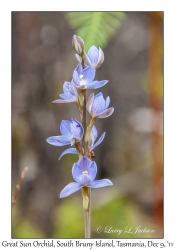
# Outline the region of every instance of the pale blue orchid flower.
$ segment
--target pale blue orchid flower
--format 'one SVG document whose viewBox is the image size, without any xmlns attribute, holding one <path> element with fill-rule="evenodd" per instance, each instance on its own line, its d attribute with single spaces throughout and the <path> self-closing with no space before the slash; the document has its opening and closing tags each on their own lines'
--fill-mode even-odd
<svg viewBox="0 0 175 250">
<path fill-rule="evenodd" d="M 72 175 L 75 181 L 70 183 L 62 190 L 60 194 L 60 198 L 64 198 L 74 193 L 84 187 L 97 188 L 99 188 L 113 185 L 111 181 L 107 179 L 97 180 L 95 180 L 97 172 L 97 166 L 95 162 L 91 160 L 84 156 L 78 161 L 78 162 L 73 165 L 72 171 Z"/>
<path fill-rule="evenodd" d="M 63 87 L 63 92 L 65 93 L 61 94 L 60 93 L 60 97 L 63 99 L 58 99 L 53 101 L 53 103 L 65 103 L 74 102 L 78 102 L 78 93 L 73 83 L 71 82 L 64 82 Z"/>
<path fill-rule="evenodd" d="M 105 85 L 108 81 L 109 80 L 97 81 L 93 81 L 95 77 L 95 72 L 96 72 L 93 66 L 90 66 L 84 69 L 83 69 L 82 65 L 79 64 L 75 69 L 73 73 L 73 80 L 74 84 L 77 89 L 96 89 L 101 87 Z"/>
<path fill-rule="evenodd" d="M 95 142 L 97 138 L 97 130 L 95 126 L 93 126 L 89 140 L 89 144 L 88 144 L 90 151 L 94 150 L 103 140 L 105 136 L 106 132 L 103 133 L 96 143 Z M 78 154 L 77 150 L 75 149 L 77 148 L 69 148 L 65 150 L 64 150 L 60 156 L 59 159 L 60 160 L 63 155 L 70 154 Z"/>
<path fill-rule="evenodd" d="M 92 93 L 89 98 L 87 102 L 86 107 L 88 111 L 93 118 L 105 118 L 109 116 L 114 112 L 114 108 L 112 107 L 108 108 L 110 103 L 110 97 L 108 96 L 105 101 L 102 93 L 101 92 L 96 95 L 95 95 Z"/>
<path fill-rule="evenodd" d="M 62 146 L 70 144 L 72 145 L 70 146 L 74 145 L 75 142 L 79 142 L 83 138 L 84 132 L 84 130 L 81 124 L 76 119 L 72 118 L 72 121 L 64 120 L 61 122 L 60 126 L 60 130 L 62 134 L 61 136 L 53 136 L 46 139 L 47 142 L 52 145 L 57 146 Z"/>
</svg>

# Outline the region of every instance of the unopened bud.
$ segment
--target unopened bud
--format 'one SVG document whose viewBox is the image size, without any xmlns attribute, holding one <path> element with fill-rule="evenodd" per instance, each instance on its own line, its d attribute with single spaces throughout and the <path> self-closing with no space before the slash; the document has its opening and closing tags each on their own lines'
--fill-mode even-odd
<svg viewBox="0 0 175 250">
<path fill-rule="evenodd" d="M 74 49 L 79 55 L 83 53 L 84 49 L 84 41 L 78 36 L 74 35 L 72 41 L 72 45 Z"/>
</svg>

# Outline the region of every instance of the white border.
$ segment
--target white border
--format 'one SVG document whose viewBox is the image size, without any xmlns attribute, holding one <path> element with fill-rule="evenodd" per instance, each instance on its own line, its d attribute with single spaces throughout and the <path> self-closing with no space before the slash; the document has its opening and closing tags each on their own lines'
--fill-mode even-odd
<svg viewBox="0 0 175 250">
<path fill-rule="evenodd" d="M 173 130 L 175 127 L 175 111 L 174 107 L 175 93 L 175 58 L 174 53 L 175 49 L 175 15 L 174 0 L 162 1 L 158 0 L 136 1 L 111 1 L 106 3 L 105 1 L 82 1 L 78 0 L 60 1 L 56 0 L 42 1 L 20 1 L 10 0 L 7 2 L 1 2 L 0 29 L 0 61 L 0 116 L 1 120 L 0 127 L 0 136 L 1 140 L 0 147 L 0 216 L 0 239 L 7 239 L 11 241 L 11 178 L 11 95 L 11 11 L 78 11 L 76 10 L 85 11 L 112 11 L 164 11 L 165 22 L 164 29 L 164 37 L 165 45 L 164 49 L 165 75 L 164 80 L 165 84 L 164 91 L 164 113 L 165 111 L 164 120 L 165 135 L 164 140 L 164 170 L 165 174 L 164 187 L 165 203 L 164 205 L 165 211 L 164 215 L 165 229 L 164 233 L 165 241 L 173 242 L 175 233 L 174 234 L 175 214 L 174 189 L 175 149 L 175 140 Z M 160 240 L 154 240 L 159 242 Z"/>
</svg>

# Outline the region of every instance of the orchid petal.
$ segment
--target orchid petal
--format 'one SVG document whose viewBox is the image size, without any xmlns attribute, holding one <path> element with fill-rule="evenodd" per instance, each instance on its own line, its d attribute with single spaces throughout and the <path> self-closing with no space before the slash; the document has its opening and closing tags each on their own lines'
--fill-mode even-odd
<svg viewBox="0 0 175 250">
<path fill-rule="evenodd" d="M 83 174 L 79 176 L 78 184 L 79 183 L 83 185 L 83 186 L 87 186 L 91 183 L 91 179 L 89 175 L 87 174 Z"/>
<path fill-rule="evenodd" d="M 94 142 L 96 140 L 98 132 L 97 131 L 96 127 L 94 125 L 92 128 L 92 133 L 94 138 Z"/>
<path fill-rule="evenodd" d="M 109 106 L 110 102 L 110 98 L 109 95 L 106 99 L 106 104 L 105 102 L 106 110 Z"/>
<path fill-rule="evenodd" d="M 97 137 L 97 130 L 95 126 L 93 126 L 92 129 L 89 139 L 88 144 L 88 145 L 91 149 Z"/>
<path fill-rule="evenodd" d="M 88 158 L 84 156 L 81 158 L 80 158 L 78 162 L 77 162 L 79 166 L 80 166 L 82 170 L 88 170 L 88 167 L 90 163 L 91 165 L 91 160 Z"/>
<path fill-rule="evenodd" d="M 114 109 L 115 108 L 111 107 L 110 108 L 101 113 L 96 117 L 101 118 L 105 118 L 110 116 L 110 114 L 111 116 L 114 111 Z"/>
<path fill-rule="evenodd" d="M 88 66 L 88 67 L 82 70 L 81 75 L 83 75 L 83 79 L 86 83 L 91 82 L 92 82 L 95 76 L 95 71 L 94 67 L 90 66 Z"/>
<path fill-rule="evenodd" d="M 84 57 L 84 60 L 85 66 L 90 66 L 91 64 L 91 62 L 89 58 L 85 52 L 83 53 Z"/>
<path fill-rule="evenodd" d="M 76 182 L 79 182 L 79 176 L 82 175 L 82 169 L 83 171 L 82 167 L 78 166 L 80 165 L 76 163 L 75 162 L 72 168 L 72 175 L 73 177 Z"/>
<path fill-rule="evenodd" d="M 103 140 L 105 136 L 106 132 L 104 132 L 97 142 L 92 146 L 91 151 L 100 144 Z"/>
<path fill-rule="evenodd" d="M 83 187 L 83 185 L 79 183 L 73 182 L 71 183 L 70 183 L 62 190 L 60 194 L 60 198 L 64 198 L 74 193 Z"/>
<path fill-rule="evenodd" d="M 99 188 L 113 185 L 113 184 L 110 180 L 106 179 L 101 179 L 103 180 L 96 180 L 92 182 L 89 186 L 89 187 L 94 188 Z"/>
<path fill-rule="evenodd" d="M 104 54 L 101 48 L 99 46 L 99 56 L 97 64 L 97 68 L 99 68 L 104 61 Z"/>
<path fill-rule="evenodd" d="M 60 94 L 60 97 L 65 100 L 68 101 L 74 102 L 78 99 L 74 96 L 69 94 Z"/>
<path fill-rule="evenodd" d="M 71 129 L 70 125 L 71 127 L 71 122 L 67 120 L 62 120 L 61 124 L 60 125 L 60 130 L 62 134 L 63 135 L 67 137 L 70 137 L 70 139 L 72 135 L 71 131 Z"/>
<path fill-rule="evenodd" d="M 60 156 L 59 159 L 60 160 L 63 155 L 68 154 L 78 154 L 76 148 L 69 148 L 65 150 L 64 150 Z"/>
<path fill-rule="evenodd" d="M 80 82 L 79 77 L 77 71 L 74 71 L 73 74 L 73 78 L 74 84 L 77 86 L 75 87 L 80 86 Z"/>
<path fill-rule="evenodd" d="M 70 142 L 69 138 L 68 138 L 64 136 L 53 136 L 46 139 L 46 141 L 50 144 L 56 146 L 62 146 L 70 144 Z"/>
<path fill-rule="evenodd" d="M 75 54 L 75 56 L 80 63 L 81 63 L 81 57 L 77 54 Z"/>
<path fill-rule="evenodd" d="M 58 99 L 51 102 L 54 103 L 64 103 L 77 102 L 74 100 L 69 100 L 71 99 L 68 100 Z"/>
<path fill-rule="evenodd" d="M 83 69 L 82 65 L 80 64 L 76 66 L 78 67 L 75 68 L 75 70 L 78 74 L 79 75 L 80 75 Z"/>
<path fill-rule="evenodd" d="M 97 48 L 93 45 L 93 47 L 92 45 L 88 51 L 88 56 L 90 60 L 92 65 L 95 66 L 97 64 L 99 56 L 99 52 Z"/>
<path fill-rule="evenodd" d="M 103 95 L 101 92 L 97 94 L 94 98 L 94 99 L 91 112 L 96 116 L 105 110 L 106 110 L 105 105 L 105 101 L 103 97 Z"/>
<path fill-rule="evenodd" d="M 89 164 L 87 170 L 89 176 L 92 182 L 95 178 L 97 173 L 97 166 L 95 162 L 93 162 L 95 161 L 91 162 L 90 166 Z"/>
<path fill-rule="evenodd" d="M 89 98 L 86 104 L 86 107 L 90 114 L 91 112 L 91 110 L 94 98 L 94 93 L 92 93 L 89 97 Z"/>
<path fill-rule="evenodd" d="M 84 130 L 81 124 L 82 123 L 80 123 L 74 118 L 72 118 L 72 123 L 70 125 L 71 133 L 75 139 L 81 140 L 83 136 L 84 132 Z"/>
<path fill-rule="evenodd" d="M 94 87 L 94 89 L 100 88 L 101 87 L 108 83 L 108 80 L 103 80 L 101 81 L 95 81 L 97 82 Z M 92 87 L 89 87 L 89 83 L 88 86 L 88 88 L 90 88 Z"/>
</svg>

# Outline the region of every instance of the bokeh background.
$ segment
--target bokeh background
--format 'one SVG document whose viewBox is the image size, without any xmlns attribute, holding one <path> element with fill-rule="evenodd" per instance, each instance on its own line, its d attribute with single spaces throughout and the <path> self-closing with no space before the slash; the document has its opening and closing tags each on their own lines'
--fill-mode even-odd
<svg viewBox="0 0 175 250">
<path fill-rule="evenodd" d="M 113 182 L 114 186 L 105 188 L 92 190 L 92 219 L 91 228 L 92 238 L 163 238 L 163 86 L 163 12 L 12 12 L 12 196 L 21 173 L 27 165 L 28 169 L 22 183 L 12 210 L 12 238 L 84 238 L 84 226 L 82 204 L 82 196 L 80 191 L 64 199 L 59 199 L 59 192 L 72 180 L 71 171 L 72 166 L 79 158 L 75 155 L 65 155 L 59 162 L 58 159 L 61 153 L 66 147 L 55 147 L 46 143 L 46 138 L 60 134 L 60 124 L 63 119 L 68 120 L 73 117 L 79 120 L 79 114 L 75 104 L 53 104 L 52 101 L 58 98 L 61 93 L 64 81 L 71 81 L 73 71 L 77 64 L 75 53 L 72 48 L 72 37 L 75 33 L 84 39 L 86 47 L 86 53 L 91 45 L 99 46 L 103 49 L 105 56 L 105 61 L 97 71 L 95 79 L 100 80 L 109 79 L 109 83 L 102 88 L 94 91 L 96 93 L 102 91 L 105 97 L 110 96 L 112 105 L 115 109 L 114 114 L 106 119 L 97 119 L 98 139 L 105 130 L 106 134 L 104 141 L 95 149 L 96 161 L 98 168 L 97 179 L 108 178 Z M 115 230 L 122 230 L 122 234 L 112 233 L 99 233 L 95 230 L 97 226 L 104 227 L 108 226 Z M 124 231 L 127 226 L 132 227 L 132 232 L 138 227 L 147 232 L 128 233 Z M 154 234 L 148 230 L 155 230 Z M 88 91 L 89 96 L 92 91 Z"/>
</svg>

